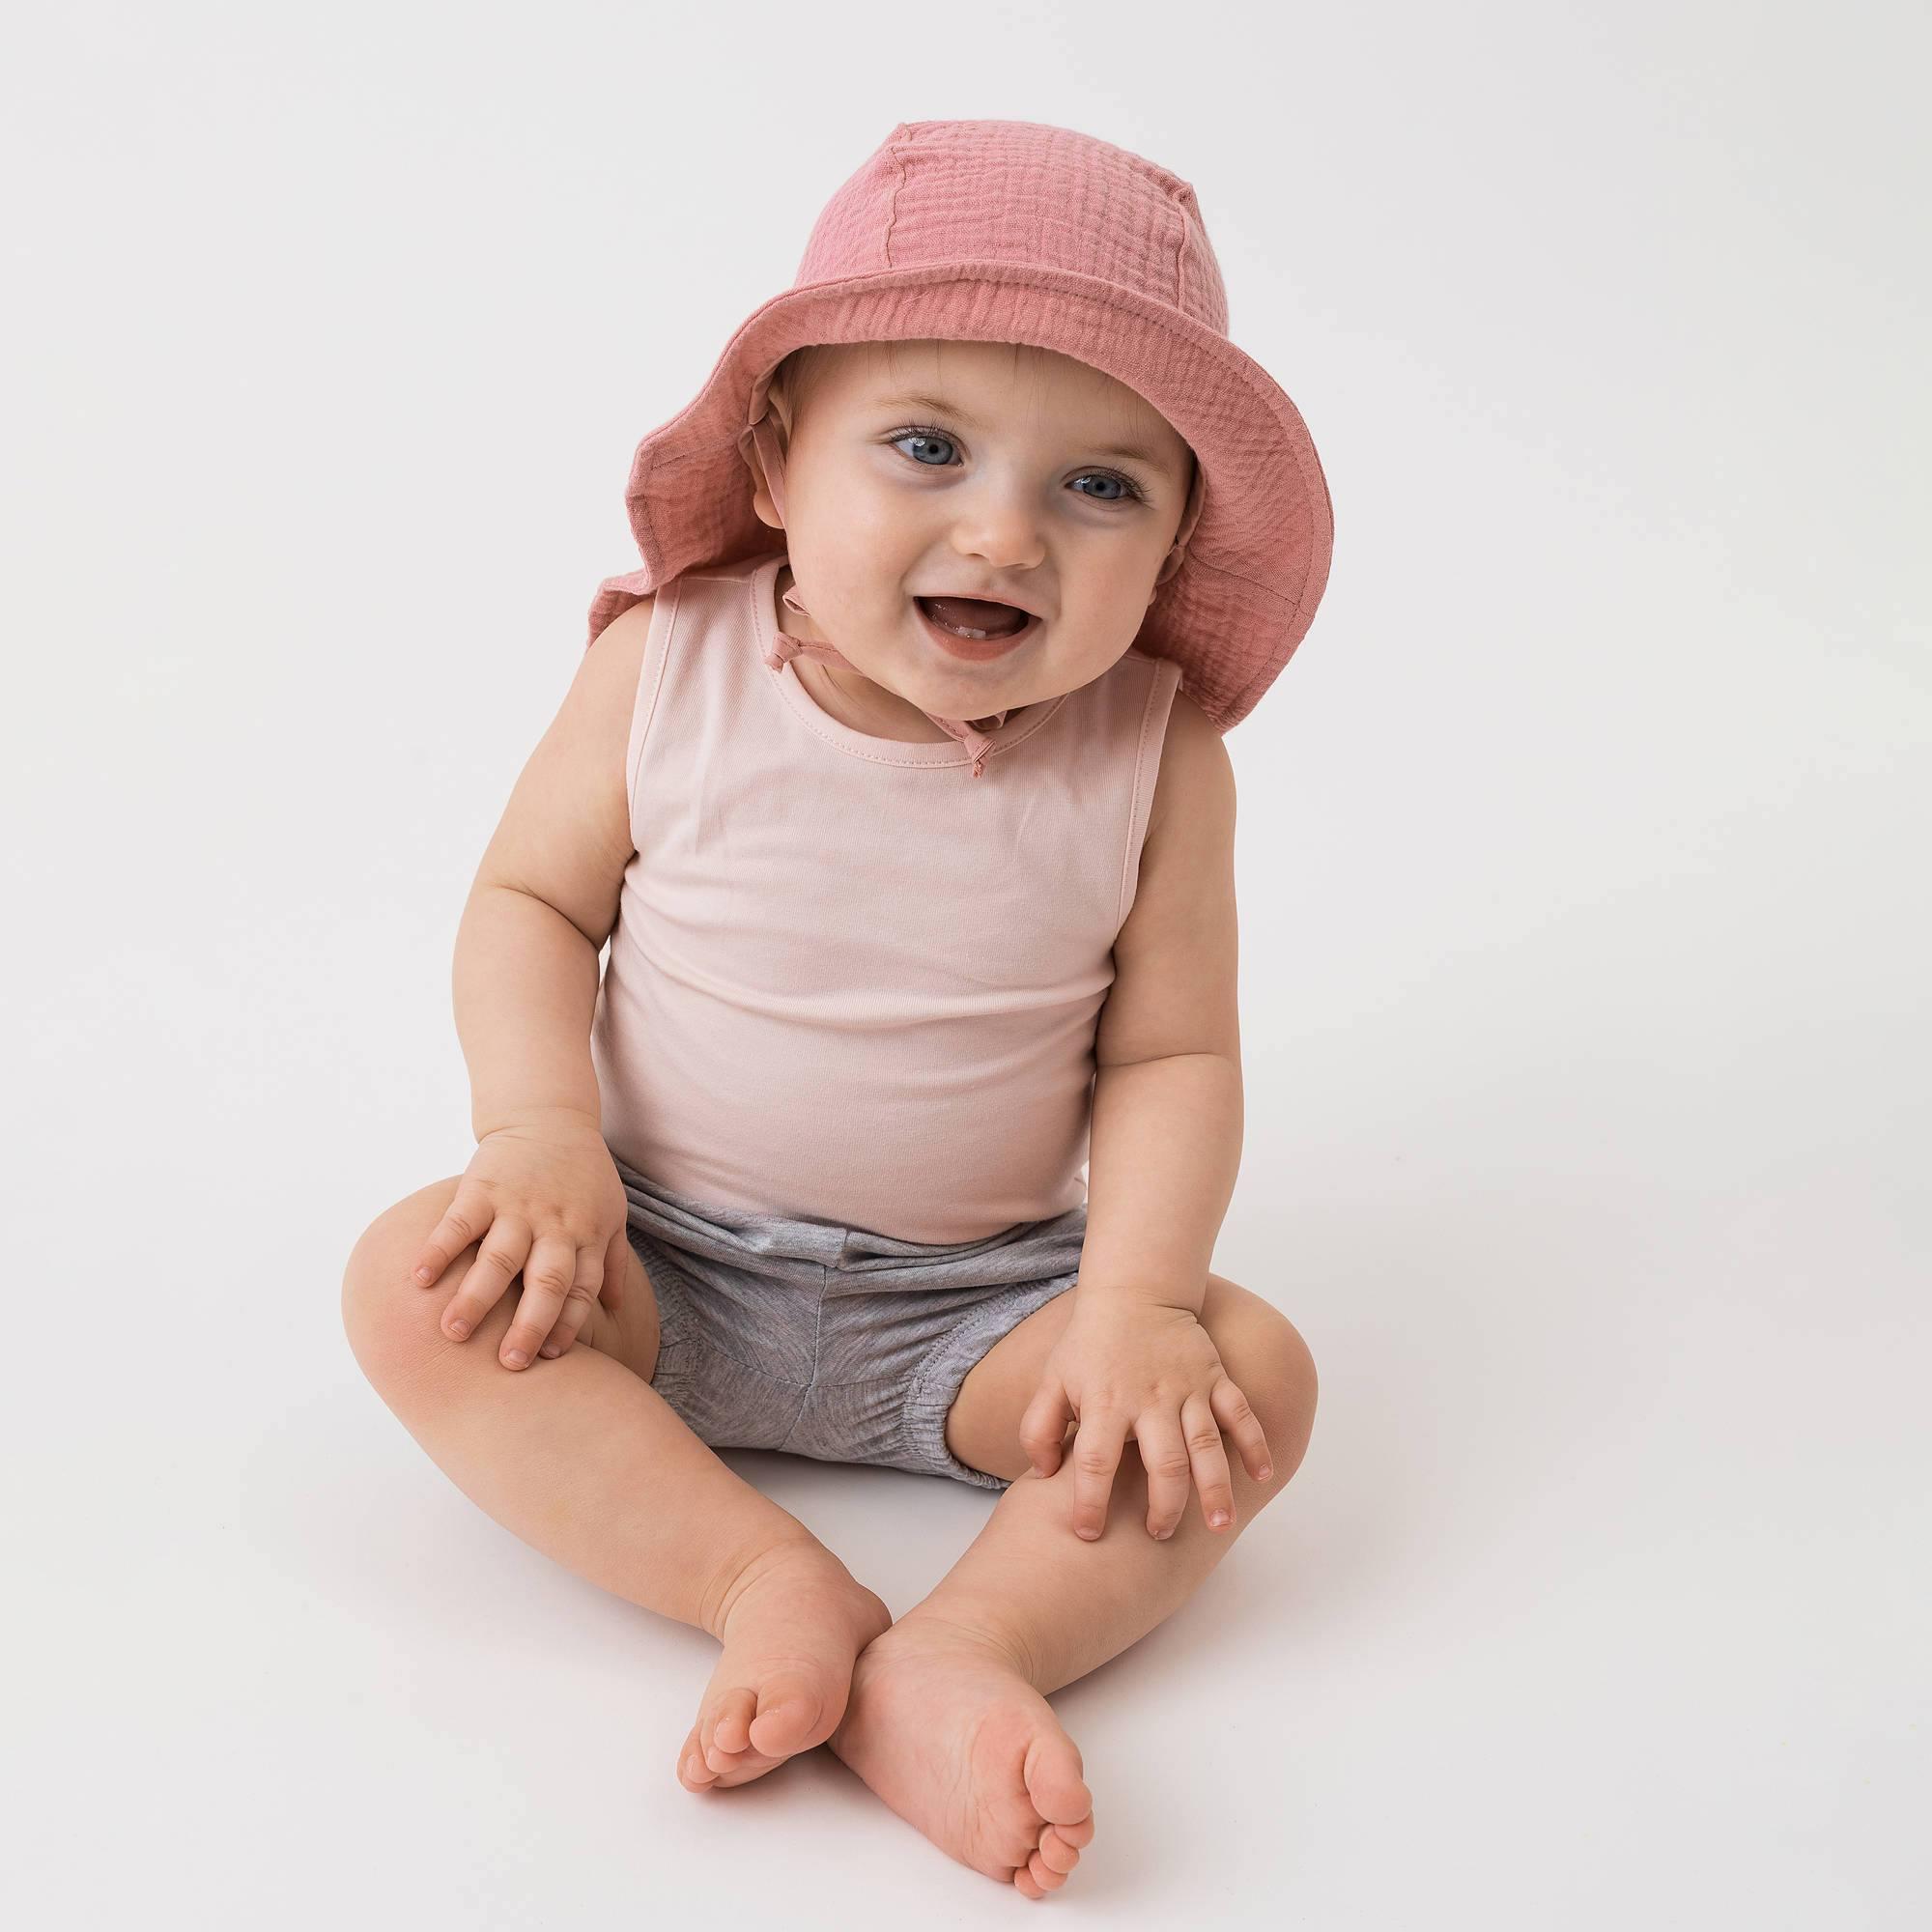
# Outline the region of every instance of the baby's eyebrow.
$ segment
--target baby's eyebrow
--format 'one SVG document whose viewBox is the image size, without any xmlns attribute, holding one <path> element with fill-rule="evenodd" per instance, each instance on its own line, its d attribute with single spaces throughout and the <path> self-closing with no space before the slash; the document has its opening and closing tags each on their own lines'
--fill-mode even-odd
<svg viewBox="0 0 1932 1932">
<path fill-rule="evenodd" d="M 877 407 L 884 409 L 911 408 L 948 416 L 971 430 L 978 431 L 986 426 L 956 404 L 946 398 L 929 392 L 908 391 L 878 398 Z M 1178 473 L 1169 460 L 1135 440 L 1102 445 L 1088 445 L 1097 455 L 1127 461 L 1137 461 L 1172 479 Z"/>
</svg>

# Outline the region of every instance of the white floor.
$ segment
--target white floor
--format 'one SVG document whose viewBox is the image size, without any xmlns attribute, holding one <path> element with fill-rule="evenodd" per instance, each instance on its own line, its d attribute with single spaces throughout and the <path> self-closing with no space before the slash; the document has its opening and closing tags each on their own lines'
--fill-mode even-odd
<svg viewBox="0 0 1932 1932">
<path fill-rule="evenodd" d="M 1230 749 L 1239 779 L 1246 1160 L 1215 1266 L 1280 1304 L 1313 1345 L 1323 1397 L 1304 1469 L 1180 1615 L 1054 1701 L 1084 1753 L 1099 1832 L 1051 1913 L 1116 1925 L 1918 1931 L 1929 1922 L 1927 1307 L 1932 685 L 1923 597 L 1923 285 L 1908 286 L 1911 60 L 1854 14 L 1826 75 L 1807 25 L 1698 6 L 1610 17 L 1497 7 L 1281 20 L 1297 41 L 1234 74 L 1172 48 L 1163 10 L 1044 93 L 899 10 L 891 60 L 792 74 L 658 17 L 453 48 L 429 14 L 385 12 L 383 65 L 304 19 L 46 28 L 48 73 L 86 77 L 88 114 L 51 84 L 27 116 L 43 195 L 22 215 L 34 391 L 10 412 L 9 683 L 6 1143 L 14 1317 L 0 1429 L 11 1483 L 5 1899 L 21 1927 L 367 1928 L 995 1925 L 1035 1908 L 938 1853 L 822 1751 L 748 1790 L 696 1799 L 670 1770 L 715 1649 L 537 1556 L 449 1486 L 359 1378 L 337 1318 L 343 1260 L 378 1209 L 468 1159 L 468 1088 L 448 1008 L 449 946 L 477 854 L 574 666 L 591 584 L 635 561 L 617 500 L 632 440 L 686 403 L 730 325 L 792 272 L 800 222 L 901 112 L 1021 113 L 1106 132 L 1201 181 L 1236 296 L 1236 337 L 1284 375 L 1321 446 L 1338 513 L 1335 576 L 1312 635 Z M 994 1502 L 946 1482 L 750 1455 L 733 1458 L 902 1610 L 941 1576 Z M 684 157 L 728 106 L 751 127 L 737 177 L 642 206 L 628 143 Z M 669 306 L 626 234 L 683 254 L 711 231 L 702 194 L 757 207 L 758 223 Z M 691 99 L 585 79 L 652 70 L 660 32 L 694 59 Z M 1135 46 L 1163 48 L 1200 110 L 1135 110 L 1156 77 Z M 924 107 L 905 76 L 958 60 L 963 91 Z"/>
<path fill-rule="evenodd" d="M 1251 953 L 1251 997 L 1273 978 L 1301 1010 L 1254 1029 L 1247 1165 L 1216 1266 L 1276 1299 L 1310 1337 L 1324 1381 L 1315 1440 L 1300 1475 L 1179 1616 L 1055 1701 L 1085 1754 L 1100 1833 L 1055 1910 L 1357 1929 L 1394 1924 L 1913 1926 L 1926 1894 L 1912 1839 L 1926 1801 L 1923 1087 L 1904 1082 L 1903 1004 L 1831 1008 L 1831 984 L 1768 950 L 1748 981 L 1742 941 L 1685 972 L 1719 905 L 1752 911 L 1752 839 L 1697 900 L 1660 884 L 1519 935 L 1483 964 L 1444 957 L 1396 1003 L 1349 1002 L 1336 955 L 1368 964 L 1328 921 L 1301 856 L 1265 861 L 1253 841 L 1243 890 L 1300 895 L 1314 938 Z M 180 1896 L 209 1924 L 579 1925 L 668 1901 L 731 1921 L 867 1926 L 992 1922 L 998 1892 L 934 1851 L 822 1752 L 755 1789 L 698 1801 L 669 1771 L 713 1646 L 571 1577 L 499 1529 L 444 1481 L 359 1378 L 337 1325 L 340 1261 L 379 1207 L 464 1158 L 448 1045 L 405 1051 L 403 1007 L 428 1028 L 445 960 L 434 918 L 384 930 L 296 904 L 268 925 L 219 914 L 190 948 L 127 934 L 75 969 L 59 1001 L 103 1018 L 76 1051 L 39 1047 L 27 1097 L 44 1120 L 104 1123 L 160 1037 L 200 1043 L 188 1085 L 40 1175 L 26 1201 L 14 1398 L 19 1631 L 8 1728 L 19 1752 L 14 1883 L 98 1925 Z M 940 1576 L 993 1503 L 935 1480 L 750 1454 L 734 1458 L 902 1611 Z"/>
</svg>

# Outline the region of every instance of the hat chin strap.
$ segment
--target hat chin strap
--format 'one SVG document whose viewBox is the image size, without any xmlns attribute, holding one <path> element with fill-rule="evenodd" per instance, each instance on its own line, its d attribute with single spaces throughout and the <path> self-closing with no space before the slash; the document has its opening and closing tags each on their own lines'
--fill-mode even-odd
<svg viewBox="0 0 1932 1932">
<path fill-rule="evenodd" d="M 738 440 L 741 454 L 748 439 L 755 447 L 773 505 L 781 525 L 785 514 L 783 496 L 783 454 L 766 404 Z M 972 757 L 971 778 L 982 778 L 990 746 L 989 732 L 1002 728 L 1010 713 L 1006 708 L 975 722 L 946 718 L 917 708 L 933 724 L 961 744 Z M 779 628 L 777 645 L 764 660 L 776 671 L 798 655 L 864 676 L 834 645 L 803 639 Z M 1155 593 L 1180 568 L 1187 543 L 1198 521 L 1204 497 L 1203 475 L 1197 463 L 1188 501 L 1179 530 L 1155 579 Z M 781 594 L 781 603 L 809 618 L 811 614 L 797 597 L 795 585 Z"/>
</svg>

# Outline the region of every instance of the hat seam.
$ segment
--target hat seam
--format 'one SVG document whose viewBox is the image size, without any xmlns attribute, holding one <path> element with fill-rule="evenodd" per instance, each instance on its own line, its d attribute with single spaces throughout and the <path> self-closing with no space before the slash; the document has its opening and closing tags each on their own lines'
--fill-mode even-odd
<svg viewBox="0 0 1932 1932">
<path fill-rule="evenodd" d="M 896 174 L 889 205 L 885 231 L 882 240 L 882 254 L 888 270 L 893 270 L 892 241 L 896 219 L 897 201 L 906 182 L 906 168 L 903 156 L 903 145 L 895 139 L 888 150 Z M 907 131 L 907 124 L 902 123 L 895 133 Z"/>
<path fill-rule="evenodd" d="M 1185 264 L 1189 242 L 1188 226 L 1184 212 L 1177 203 L 1171 188 L 1166 197 L 1168 213 L 1176 227 L 1177 237 L 1174 263 L 1174 279 L 1175 283 L 1174 305 L 1179 310 L 1182 306 L 1181 298 L 1185 289 Z"/>
<path fill-rule="evenodd" d="M 1220 727 L 1223 735 L 1253 709 L 1248 695 L 1258 689 L 1265 690 L 1286 667 L 1293 654 L 1292 649 L 1286 657 L 1273 659 L 1259 668 L 1223 708 L 1236 715 L 1229 725 Z M 1190 562 L 1287 603 L 1282 594 L 1238 573 L 1190 554 Z M 1312 555 L 1286 622 L 1286 628 L 1292 631 L 1307 602 L 1309 584 L 1314 575 Z"/>
</svg>

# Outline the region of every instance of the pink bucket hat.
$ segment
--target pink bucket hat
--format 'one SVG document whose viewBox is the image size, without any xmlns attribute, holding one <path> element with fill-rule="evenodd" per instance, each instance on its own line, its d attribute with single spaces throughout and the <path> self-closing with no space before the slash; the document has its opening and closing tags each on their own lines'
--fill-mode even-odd
<svg viewBox="0 0 1932 1932">
<path fill-rule="evenodd" d="M 1184 690 L 1223 733 L 1254 708 L 1309 628 L 1328 576 L 1333 522 L 1324 474 L 1298 410 L 1269 375 L 1228 339 L 1224 283 L 1190 185 L 1150 160 L 1077 130 L 1020 120 L 902 122 L 835 194 L 815 222 L 792 287 L 766 300 L 734 331 L 695 401 L 637 445 L 625 500 L 643 567 L 600 582 L 589 611 L 590 640 L 630 605 L 688 569 L 769 554 L 775 537 L 753 510 L 752 450 L 757 451 L 781 515 L 782 483 L 767 397 L 772 375 L 789 354 L 808 345 L 930 339 L 1025 343 L 1072 356 L 1130 386 L 1163 415 L 1197 457 L 1194 490 L 1133 648 L 1177 662 Z M 781 636 L 781 651 L 843 664 L 834 649 Z M 934 720 L 977 753 L 984 737 L 967 721 Z"/>
</svg>

